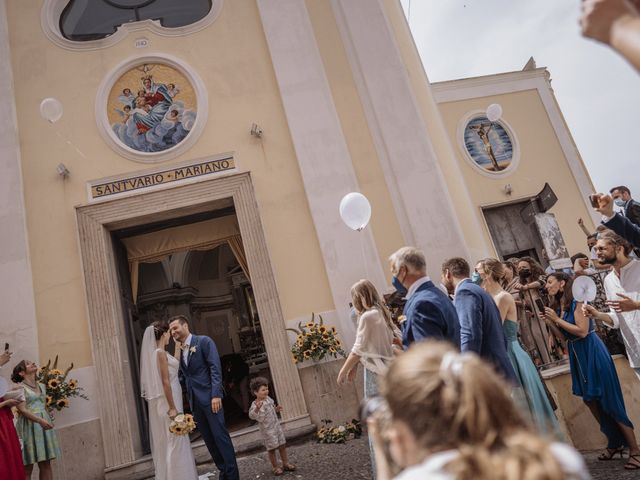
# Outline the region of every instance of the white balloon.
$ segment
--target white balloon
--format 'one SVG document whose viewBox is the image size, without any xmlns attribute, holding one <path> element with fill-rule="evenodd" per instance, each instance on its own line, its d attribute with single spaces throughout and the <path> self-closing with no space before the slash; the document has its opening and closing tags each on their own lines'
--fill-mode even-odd
<svg viewBox="0 0 640 480">
<path fill-rule="evenodd" d="M 62 104 L 58 99 L 49 97 L 42 100 L 40 107 L 40 112 L 42 117 L 52 123 L 57 122 L 62 117 L 63 113 L 63 108 Z"/>
<path fill-rule="evenodd" d="M 339 209 L 341 218 L 348 227 L 359 232 L 366 227 L 371 217 L 371 206 L 367 198 L 359 192 L 351 192 L 343 197 L 340 203 Z"/>
<path fill-rule="evenodd" d="M 574 299 L 580 302 L 592 302 L 596 297 L 597 292 L 597 288 L 595 283 L 593 279 L 588 276 L 584 275 L 582 276 L 578 276 L 574 281 L 572 285 L 572 292 Z"/>
<path fill-rule="evenodd" d="M 502 117 L 502 112 L 503 114 L 502 108 L 500 104 L 492 104 L 487 107 L 486 114 L 487 118 L 492 122 L 496 122 L 497 121 Z"/>
</svg>

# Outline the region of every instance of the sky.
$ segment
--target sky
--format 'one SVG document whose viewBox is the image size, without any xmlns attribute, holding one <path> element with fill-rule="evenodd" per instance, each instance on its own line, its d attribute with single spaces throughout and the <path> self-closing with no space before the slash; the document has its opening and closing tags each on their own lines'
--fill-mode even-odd
<svg viewBox="0 0 640 480">
<path fill-rule="evenodd" d="M 553 90 L 583 160 L 598 191 L 608 191 L 611 187 L 622 184 L 629 187 L 635 199 L 640 200 L 640 156 L 636 145 L 640 139 L 640 75 L 616 53 L 608 47 L 582 37 L 578 26 L 581 0 L 401 0 L 429 79 L 433 82 L 521 70 L 532 55 L 539 67 L 547 67 L 551 76 Z"/>
</svg>

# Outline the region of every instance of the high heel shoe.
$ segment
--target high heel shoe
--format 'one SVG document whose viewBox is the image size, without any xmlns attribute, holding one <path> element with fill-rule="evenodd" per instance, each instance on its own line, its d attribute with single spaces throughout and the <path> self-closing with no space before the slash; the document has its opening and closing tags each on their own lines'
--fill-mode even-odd
<svg viewBox="0 0 640 480">
<path fill-rule="evenodd" d="M 613 449 L 608 448 L 598 456 L 598 460 L 603 461 L 609 461 L 613 459 L 616 455 L 619 455 L 621 459 L 622 457 L 623 459 L 624 447 L 621 447 Z"/>
</svg>

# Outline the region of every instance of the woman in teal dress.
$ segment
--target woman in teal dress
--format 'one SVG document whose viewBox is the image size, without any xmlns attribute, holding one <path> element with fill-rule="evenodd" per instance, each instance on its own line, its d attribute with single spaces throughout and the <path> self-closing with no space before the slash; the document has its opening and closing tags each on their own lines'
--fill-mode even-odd
<svg viewBox="0 0 640 480">
<path fill-rule="evenodd" d="M 23 460 L 27 477 L 30 479 L 34 464 L 38 463 L 40 480 L 51 480 L 53 475 L 50 461 L 60 455 L 57 437 L 53 427 L 52 421 L 46 409 L 46 390 L 44 385 L 36 382 L 37 365 L 33 362 L 23 360 L 15 366 L 11 381 L 22 384 L 25 392 L 25 401 L 17 407 L 20 415 L 16 425 L 16 429 L 23 444 Z"/>
<path fill-rule="evenodd" d="M 606 450 L 599 456 L 599 460 L 611 460 L 616 454 L 622 457 L 625 447 L 629 447 L 629 459 L 624 468 L 633 470 L 640 469 L 640 450 L 636 441 L 633 425 L 627 415 L 618 376 L 611 356 L 603 343 L 595 333 L 593 321 L 585 316 L 582 303 L 573 299 L 571 286 L 572 282 L 571 277 L 562 273 L 553 273 L 548 276 L 546 286 L 549 296 L 553 301 L 553 308 L 545 308 L 545 319 L 555 333 L 563 335 L 567 341 L 571 370 L 573 394 L 581 397 L 599 423 L 601 432 L 606 436 L 608 442 Z"/>
<path fill-rule="evenodd" d="M 475 267 L 481 281 L 481 285 L 494 299 L 500 312 L 507 344 L 507 351 L 513 366 L 522 386 L 522 391 L 515 393 L 514 398 L 523 408 L 523 416 L 528 417 L 540 433 L 552 436 L 558 439 L 563 439 L 563 435 L 539 374 L 532 360 L 518 342 L 517 308 L 513 296 L 503 289 L 501 282 L 504 276 L 504 266 L 496 259 L 489 258 L 480 261 Z"/>
</svg>

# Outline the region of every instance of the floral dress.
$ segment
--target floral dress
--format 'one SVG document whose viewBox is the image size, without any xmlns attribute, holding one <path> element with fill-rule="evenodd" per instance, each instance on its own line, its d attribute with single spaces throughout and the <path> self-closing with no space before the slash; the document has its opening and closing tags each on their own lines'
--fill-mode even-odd
<svg viewBox="0 0 640 480">
<path fill-rule="evenodd" d="M 258 411 L 255 400 L 251 405 L 249 412 L 249 417 L 258 422 L 260 430 L 266 450 L 273 450 L 286 443 L 284 434 L 275 410 L 275 404 L 271 397 L 267 397 L 263 402 L 261 407 Z"/>
<path fill-rule="evenodd" d="M 31 465 L 36 463 L 54 459 L 59 456 L 59 447 L 56 432 L 52 429 L 45 431 L 42 426 L 27 419 L 20 415 L 16 427 L 17 432 L 23 443 L 23 461 L 24 465 Z M 38 384 L 39 391 L 36 391 L 27 385 L 23 383 L 25 394 L 26 408 L 33 414 L 46 420 L 47 422 L 52 423 L 52 420 L 46 409 L 46 392 L 44 384 Z"/>
</svg>

